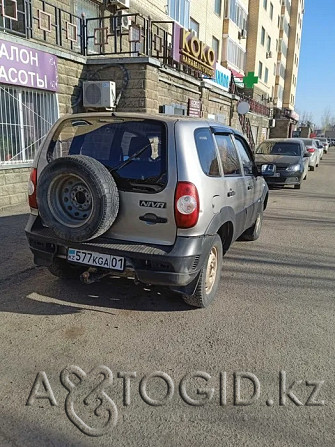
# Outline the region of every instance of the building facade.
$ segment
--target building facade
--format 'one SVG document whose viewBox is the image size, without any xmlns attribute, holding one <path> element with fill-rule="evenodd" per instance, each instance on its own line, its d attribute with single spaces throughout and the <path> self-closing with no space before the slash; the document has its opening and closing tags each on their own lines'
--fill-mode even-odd
<svg viewBox="0 0 335 447">
<path fill-rule="evenodd" d="M 56 119 L 63 114 L 84 111 L 88 108 L 101 109 L 103 105 L 101 95 L 111 95 L 113 109 L 118 111 L 160 113 L 196 116 L 214 119 L 243 131 L 253 147 L 268 135 L 271 116 L 271 108 L 266 95 L 272 94 L 270 83 L 275 84 L 274 70 L 266 83 L 263 77 L 251 96 L 243 85 L 243 76 L 255 69 L 256 61 L 266 59 L 265 48 L 255 50 L 254 65 L 249 60 L 250 43 L 254 38 L 253 5 L 258 2 L 243 0 L 130 0 L 57 0 L 53 2 L 42 0 L 0 0 L 0 208 L 26 199 L 26 177 L 34 155 L 40 143 Z M 249 113 L 241 116 L 238 112 L 238 105 L 241 101 L 249 103 Z M 281 2 L 273 0 L 276 4 L 273 15 L 280 11 Z M 276 44 L 274 36 L 270 48 Z M 296 75 L 292 67 L 292 79 Z M 109 90 L 100 90 L 107 85 Z"/>
</svg>

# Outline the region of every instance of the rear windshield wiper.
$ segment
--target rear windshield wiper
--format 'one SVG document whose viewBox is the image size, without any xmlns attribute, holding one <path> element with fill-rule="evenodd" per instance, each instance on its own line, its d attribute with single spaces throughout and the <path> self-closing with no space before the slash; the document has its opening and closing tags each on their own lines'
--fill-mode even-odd
<svg viewBox="0 0 335 447">
<path fill-rule="evenodd" d="M 137 157 L 141 155 L 150 145 L 151 147 L 151 143 L 149 143 L 138 151 L 136 152 L 132 155 L 126 160 L 111 170 L 113 172 L 115 172 L 121 169 L 127 165 L 131 162 Z"/>
</svg>

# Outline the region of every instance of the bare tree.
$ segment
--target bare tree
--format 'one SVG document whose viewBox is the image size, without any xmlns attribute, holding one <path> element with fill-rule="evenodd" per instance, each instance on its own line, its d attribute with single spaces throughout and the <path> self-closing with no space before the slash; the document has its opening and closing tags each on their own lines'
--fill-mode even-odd
<svg viewBox="0 0 335 447">
<path fill-rule="evenodd" d="M 333 116 L 329 107 L 324 110 L 324 111 L 321 118 L 321 126 L 324 131 L 328 130 L 333 126 L 335 125 L 335 119 L 334 114 Z"/>
<path fill-rule="evenodd" d="M 311 112 L 303 111 L 300 113 L 299 111 L 299 117 L 300 125 L 311 125 L 313 122 L 313 115 Z"/>
</svg>

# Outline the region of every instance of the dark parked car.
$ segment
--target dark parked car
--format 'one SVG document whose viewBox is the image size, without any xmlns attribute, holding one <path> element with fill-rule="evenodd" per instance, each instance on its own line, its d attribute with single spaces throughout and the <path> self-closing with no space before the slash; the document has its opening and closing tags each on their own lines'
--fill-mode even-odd
<svg viewBox="0 0 335 447">
<path fill-rule="evenodd" d="M 303 143 L 300 139 L 269 139 L 262 142 L 257 148 L 255 154 L 255 159 L 258 169 L 261 169 L 261 166 L 265 164 L 272 164 L 276 166 L 276 169 L 272 176 L 266 177 L 267 185 L 279 185 L 277 186 L 294 185 L 294 189 L 300 189 L 302 180 L 306 179 L 308 170 L 309 160 L 309 154 L 306 150 Z"/>
</svg>

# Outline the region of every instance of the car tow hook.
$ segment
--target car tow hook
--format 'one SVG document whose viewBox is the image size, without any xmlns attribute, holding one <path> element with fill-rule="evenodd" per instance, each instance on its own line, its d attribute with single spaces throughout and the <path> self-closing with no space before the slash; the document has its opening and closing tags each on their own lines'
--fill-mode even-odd
<svg viewBox="0 0 335 447">
<path fill-rule="evenodd" d="M 80 281 L 84 284 L 92 284 L 98 281 L 104 277 L 109 275 L 110 273 L 111 272 L 106 272 L 102 273 L 97 271 L 97 269 L 92 268 L 91 270 L 91 268 L 81 274 L 80 277 Z"/>
</svg>

